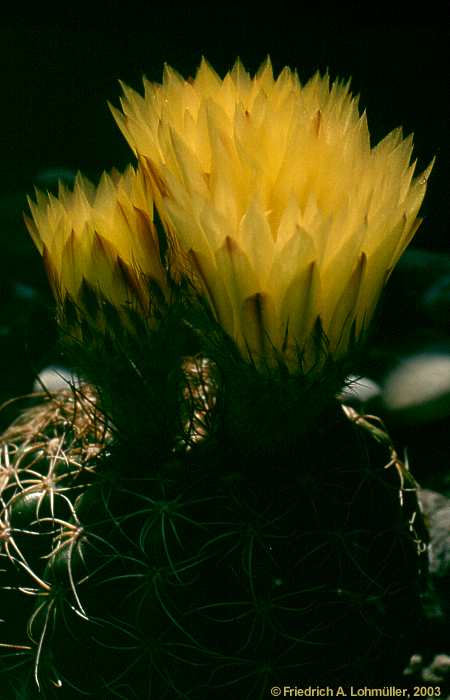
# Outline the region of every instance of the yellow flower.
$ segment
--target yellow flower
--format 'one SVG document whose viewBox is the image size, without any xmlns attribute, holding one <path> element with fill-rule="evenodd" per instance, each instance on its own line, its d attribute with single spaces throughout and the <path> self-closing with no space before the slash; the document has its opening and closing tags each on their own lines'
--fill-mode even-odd
<svg viewBox="0 0 450 700">
<path fill-rule="evenodd" d="M 166 275 L 160 260 L 158 241 L 153 222 L 153 201 L 142 175 L 130 166 L 122 176 L 115 171 L 111 175 L 103 174 L 97 189 L 86 179 L 78 175 L 72 192 L 60 184 L 58 197 L 36 193 L 37 203 L 29 201 L 32 218 L 25 217 L 26 224 L 39 251 L 43 256 L 51 284 L 56 297 L 62 303 L 67 296 L 78 305 L 83 306 L 83 289 L 86 284 L 110 302 L 117 306 L 132 304 L 145 313 L 150 309 L 149 279 L 158 286 L 163 294 L 167 294 Z"/>
<path fill-rule="evenodd" d="M 161 86 L 144 80 L 144 97 L 123 85 L 122 112 L 112 111 L 128 142 L 135 151 L 150 182 L 158 211 L 171 239 L 173 254 L 172 266 L 181 270 L 180 257 L 223 328 L 238 344 L 243 354 L 258 362 L 271 363 L 275 356 L 294 368 L 303 353 L 303 367 L 314 364 L 313 329 L 320 325 L 328 340 L 328 352 L 335 358 L 345 353 L 352 338 L 363 336 L 386 280 L 420 223 L 417 217 L 431 167 L 413 180 L 414 164 L 410 164 L 412 137 L 404 139 L 399 128 L 371 148 L 365 113 L 360 117 L 356 100 L 345 85 L 317 74 L 302 86 L 296 74 L 285 68 L 275 80 L 269 59 L 252 78 L 238 61 L 222 81 L 204 59 L 194 79 L 186 80 L 166 66 Z"/>
</svg>

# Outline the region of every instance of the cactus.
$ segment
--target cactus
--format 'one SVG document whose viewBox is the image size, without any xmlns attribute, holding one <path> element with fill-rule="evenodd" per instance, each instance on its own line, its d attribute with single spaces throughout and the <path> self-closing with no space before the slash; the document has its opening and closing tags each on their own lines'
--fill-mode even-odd
<svg viewBox="0 0 450 700">
<path fill-rule="evenodd" d="M 153 446 L 150 458 L 143 443 L 127 453 L 127 441 L 116 438 L 100 410 L 95 392 L 87 385 L 49 398 L 27 412 L 3 437 L 2 506 L 3 576 L 3 637 L 10 646 L 5 662 L 11 697 L 199 698 L 218 697 L 264 698 L 273 684 L 397 681 L 420 623 L 420 592 L 424 566 L 424 540 L 412 477 L 399 459 L 382 425 L 334 402 L 322 414 L 315 427 L 293 437 L 289 425 L 285 447 L 272 452 L 257 443 L 257 427 L 253 425 L 255 444 L 244 449 L 228 431 L 217 378 L 212 381 L 206 360 L 184 361 L 185 385 L 180 391 L 189 425 L 168 445 Z M 19 679 L 26 687 L 12 691 Z"/>
<path fill-rule="evenodd" d="M 411 184 L 410 145 L 396 134 L 371 152 L 365 136 L 367 130 L 345 88 L 316 77 L 302 89 L 288 71 L 274 81 L 267 63 L 252 81 L 238 63 L 223 83 L 204 62 L 192 84 L 166 70 L 164 86 L 147 86 L 144 101 L 126 90 L 121 127 L 139 157 L 138 168 L 103 178 L 97 190 L 80 177 L 72 193 L 62 187 L 58 199 L 39 195 L 26 224 L 45 262 L 57 301 L 63 353 L 83 382 L 55 396 L 42 396 L 1 437 L 2 655 L 0 662 L 4 698 L 65 698 L 182 699 L 231 698 L 263 700 L 275 685 L 395 682 L 406 664 L 421 617 L 421 590 L 426 568 L 426 538 L 413 479 L 379 420 L 341 404 L 336 397 L 361 346 L 382 285 L 414 231 L 427 174 Z M 263 157 L 273 138 L 272 115 L 280 109 L 280 134 L 289 131 L 296 108 L 306 123 L 295 137 L 309 167 L 286 195 L 282 176 L 273 184 L 271 170 L 249 161 L 256 133 Z M 343 211 L 329 186 L 336 164 L 351 191 Z M 234 146 L 224 126 L 229 99 L 236 101 Z M 199 111 L 182 122 L 192 141 L 188 149 L 180 134 L 180 104 Z M 211 170 L 198 176 L 208 157 L 199 134 L 209 125 Z M 356 241 L 356 252 L 335 280 L 329 268 L 346 258 Z M 327 151 L 330 171 L 313 164 Z M 231 237 L 230 221 L 239 214 L 240 224 Z M 255 182 L 245 180 L 249 166 L 256 168 Z M 262 207 L 262 196 L 273 199 L 270 211 Z M 221 206 L 234 206 L 226 222 Z M 223 174 L 215 150 L 223 149 Z M 159 224 L 153 221 L 153 201 L 159 212 Z M 376 195 L 385 209 L 372 207 Z"/>
</svg>

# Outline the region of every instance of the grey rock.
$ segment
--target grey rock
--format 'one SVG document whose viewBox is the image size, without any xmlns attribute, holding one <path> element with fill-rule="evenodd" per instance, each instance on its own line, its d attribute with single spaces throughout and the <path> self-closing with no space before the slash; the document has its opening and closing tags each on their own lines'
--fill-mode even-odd
<svg viewBox="0 0 450 700">
<path fill-rule="evenodd" d="M 445 348 L 441 349 L 432 349 L 405 358 L 391 371 L 385 379 L 382 391 L 382 400 L 386 411 L 400 421 L 414 424 L 443 418 L 450 415 L 450 349 Z"/>
<path fill-rule="evenodd" d="M 450 500 L 440 494 L 430 490 L 424 489 L 420 489 L 419 494 L 419 499 L 423 509 L 428 526 L 430 538 L 429 557 L 429 561 L 430 573 L 433 577 L 441 579 L 448 578 L 450 581 Z M 450 585 L 449 587 L 449 606 L 450 604 Z"/>
<path fill-rule="evenodd" d="M 446 654 L 437 654 L 434 658 L 429 666 L 422 670 L 422 677 L 424 681 L 440 683 L 450 679 L 450 656 Z"/>
<path fill-rule="evenodd" d="M 450 656 L 444 653 L 440 653 L 432 657 L 431 661 L 425 661 L 423 657 L 418 654 L 414 654 L 411 658 L 407 667 L 403 672 L 404 676 L 408 677 L 409 682 L 416 685 L 423 683 L 432 684 L 440 688 L 440 692 L 434 692 L 426 697 L 432 696 L 439 697 L 443 700 L 449 700 L 448 690 L 448 686 L 450 679 Z"/>
<path fill-rule="evenodd" d="M 448 274 L 441 275 L 424 293 L 421 300 L 421 305 L 426 314 L 438 325 L 446 328 L 448 333 L 450 329 L 450 269 Z"/>
<path fill-rule="evenodd" d="M 64 390 L 74 386 L 79 387 L 81 383 L 79 377 L 78 377 L 64 367 L 54 366 L 50 366 L 45 368 L 39 373 L 34 382 L 33 389 L 34 392 L 46 392 L 52 394 L 62 390 Z"/>
<path fill-rule="evenodd" d="M 405 676 L 415 675 L 421 671 L 423 667 L 423 657 L 419 654 L 415 654 L 411 656 L 408 666 L 403 672 Z"/>
<path fill-rule="evenodd" d="M 374 381 L 367 377 L 360 377 L 353 375 L 349 375 L 346 379 L 345 385 L 339 393 L 338 397 L 340 401 L 356 408 L 365 408 L 368 404 L 372 404 L 380 398 L 381 394 L 381 387 Z"/>
<path fill-rule="evenodd" d="M 442 638 L 442 630 L 450 630 L 450 500 L 438 493 L 425 489 L 419 489 L 418 496 L 424 513 L 425 521 L 428 527 L 430 541 L 428 550 L 429 562 L 429 575 L 423 600 L 425 617 L 433 630 Z M 449 638 L 447 651 L 450 651 L 450 635 Z M 444 638 L 448 636 L 445 631 Z"/>
</svg>

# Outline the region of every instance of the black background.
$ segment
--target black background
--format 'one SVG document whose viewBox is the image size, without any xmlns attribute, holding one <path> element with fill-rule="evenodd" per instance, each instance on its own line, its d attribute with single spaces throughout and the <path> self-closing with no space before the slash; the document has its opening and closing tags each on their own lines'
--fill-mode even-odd
<svg viewBox="0 0 450 700">
<path fill-rule="evenodd" d="M 371 134 L 375 142 L 397 125 L 415 134 L 415 155 L 423 169 L 435 154 L 437 158 L 423 211 L 426 220 L 414 244 L 436 250 L 448 250 L 448 232 L 446 223 L 448 168 L 448 35 L 438 23 L 378 25 L 354 24 L 328 16 L 324 8 L 322 18 L 303 17 L 300 4 L 296 10 L 281 2 L 254 11 L 247 6 L 206 4 L 176 5 L 149 5 L 151 11 L 143 15 L 129 11 L 123 4 L 125 25 L 117 14 L 106 26 L 91 26 L 82 15 L 78 21 L 47 24 L 4 24 L 0 30 L 0 45 L 2 161 L 0 191 L 3 195 L 16 191 L 30 191 L 38 173 L 47 168 L 79 169 L 94 178 L 103 170 L 115 166 L 122 168 L 132 157 L 107 107 L 107 99 L 117 105 L 120 93 L 119 78 L 139 89 L 143 73 L 152 80 L 160 80 L 164 62 L 168 62 L 186 76 L 192 75 L 204 54 L 222 76 L 239 55 L 249 70 L 254 71 L 269 53 L 277 72 L 286 64 L 297 70 L 304 81 L 317 69 L 329 71 L 332 77 L 352 78 L 352 90 L 361 95 L 360 106 L 367 109 Z"/>
</svg>

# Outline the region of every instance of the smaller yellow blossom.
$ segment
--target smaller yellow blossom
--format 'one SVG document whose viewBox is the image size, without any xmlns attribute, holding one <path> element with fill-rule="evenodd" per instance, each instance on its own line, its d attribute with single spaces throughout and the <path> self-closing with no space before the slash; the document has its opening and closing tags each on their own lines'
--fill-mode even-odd
<svg viewBox="0 0 450 700">
<path fill-rule="evenodd" d="M 28 199 L 32 218 L 25 216 L 26 224 L 37 248 L 43 256 L 52 288 L 60 304 L 68 297 L 78 305 L 82 306 L 83 287 L 87 284 L 91 289 L 116 306 L 129 305 L 137 306 L 144 313 L 148 311 L 151 304 L 149 282 L 157 285 L 163 295 L 167 296 L 167 284 L 166 275 L 160 259 L 158 240 L 153 221 L 153 201 L 143 176 L 130 166 L 122 176 L 115 171 L 111 175 L 103 174 L 97 188 L 81 175 L 77 176 L 73 191 L 60 184 L 58 197 L 36 191 L 36 203 Z"/>
<path fill-rule="evenodd" d="M 303 86 L 295 73 L 286 68 L 275 78 L 268 60 L 252 78 L 238 61 L 223 81 L 204 60 L 194 78 L 188 81 L 166 66 L 161 85 L 144 81 L 144 97 L 123 85 L 122 112 L 113 109 L 115 118 L 146 172 L 158 210 L 173 243 L 172 269 L 187 267 L 219 323 L 238 345 L 243 355 L 263 364 L 280 358 L 295 370 L 301 355 L 303 370 L 317 363 L 314 329 L 321 328 L 327 339 L 329 357 L 344 356 L 353 341 L 364 335 L 385 282 L 420 223 L 417 215 L 425 193 L 429 170 L 413 179 L 415 163 L 411 164 L 412 138 L 403 139 L 399 128 L 372 147 L 365 114 L 359 115 L 357 100 L 349 93 L 349 86 L 316 74 Z"/>
</svg>

